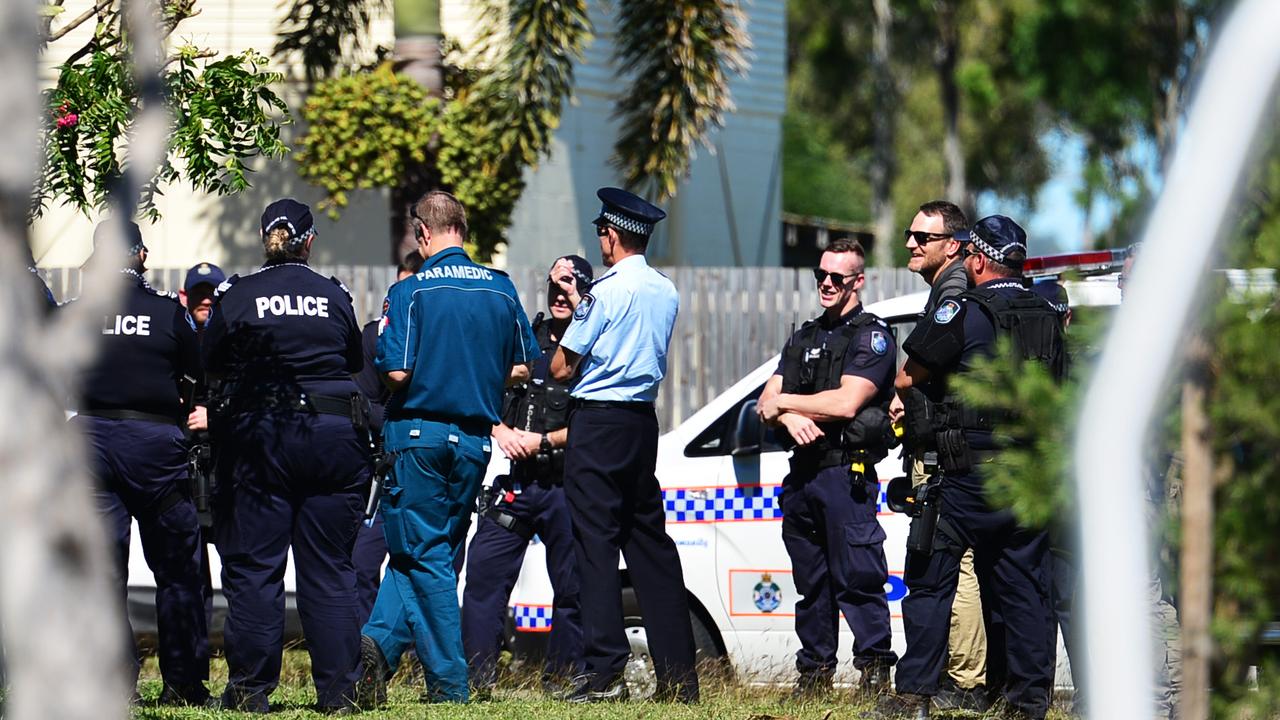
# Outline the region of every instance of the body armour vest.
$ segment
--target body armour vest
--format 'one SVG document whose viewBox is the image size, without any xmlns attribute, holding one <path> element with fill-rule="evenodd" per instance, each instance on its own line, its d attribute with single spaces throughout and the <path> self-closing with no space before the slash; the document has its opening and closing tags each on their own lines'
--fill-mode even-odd
<svg viewBox="0 0 1280 720">
<path fill-rule="evenodd" d="M 550 336 L 550 325 L 540 312 L 531 324 L 543 356 L 532 364 L 529 382 L 508 388 L 503 399 L 502 421 L 509 427 L 539 434 L 552 432 L 567 427 L 570 402 L 569 385 L 556 382 L 549 374 L 550 359 L 556 347 Z M 512 463 L 512 474 L 516 479 L 550 481 L 557 484 L 562 481 L 564 448 L 556 448 L 548 452 L 541 452 L 533 459 Z"/>
<path fill-rule="evenodd" d="M 879 317 L 864 311 L 847 322 L 831 330 L 825 339 L 820 339 L 823 331 L 817 319 L 811 320 L 802 325 L 783 352 L 783 393 L 809 395 L 840 388 L 846 356 L 864 327 L 879 322 Z M 887 453 L 892 432 L 887 415 L 889 401 L 876 402 L 872 400 L 862 407 L 852 420 L 818 424 L 825 436 L 803 449 L 803 453 L 824 454 L 834 451 L 865 451 L 875 463 Z M 792 449 L 796 444 L 784 428 L 778 426 L 775 430 L 784 448 Z"/>
</svg>

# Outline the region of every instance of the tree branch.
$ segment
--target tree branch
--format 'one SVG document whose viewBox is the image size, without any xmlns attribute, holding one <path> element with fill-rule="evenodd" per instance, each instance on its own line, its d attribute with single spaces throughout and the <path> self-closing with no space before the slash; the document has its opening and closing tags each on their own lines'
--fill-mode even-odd
<svg viewBox="0 0 1280 720">
<path fill-rule="evenodd" d="M 219 53 L 213 50 L 204 49 L 197 51 L 190 56 L 193 59 L 203 59 L 217 57 Z M 167 57 L 162 67 L 166 68 L 170 65 L 182 59 L 182 54 L 178 54 Z"/>
<path fill-rule="evenodd" d="M 62 65 L 70 65 L 77 61 L 95 49 L 104 49 L 112 47 L 120 43 L 120 37 L 109 38 L 104 41 L 100 42 L 98 38 L 94 38 L 79 49 L 68 56 Z"/>
<path fill-rule="evenodd" d="M 63 37 L 77 28 L 109 7 L 114 4 L 115 0 L 100 0 L 95 6 L 87 10 L 56 31 L 52 31 L 46 38 L 46 42 L 53 42 Z"/>
</svg>

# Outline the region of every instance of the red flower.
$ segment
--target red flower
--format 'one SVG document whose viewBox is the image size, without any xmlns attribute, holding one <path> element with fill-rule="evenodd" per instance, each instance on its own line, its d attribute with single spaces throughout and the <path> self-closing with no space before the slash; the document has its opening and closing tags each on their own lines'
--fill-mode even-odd
<svg viewBox="0 0 1280 720">
<path fill-rule="evenodd" d="M 74 127 L 78 122 L 78 115 L 74 113 L 68 113 L 58 118 L 56 123 L 58 128 Z"/>
</svg>

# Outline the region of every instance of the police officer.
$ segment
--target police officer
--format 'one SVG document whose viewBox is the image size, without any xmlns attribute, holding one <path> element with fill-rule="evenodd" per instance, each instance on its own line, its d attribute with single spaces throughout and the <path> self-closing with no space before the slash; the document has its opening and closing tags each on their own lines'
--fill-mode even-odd
<svg viewBox="0 0 1280 720">
<path fill-rule="evenodd" d="M 509 389 L 504 397 L 502 422 L 494 426 L 493 437 L 512 462 L 510 474 L 498 477 L 485 495 L 487 508 L 481 513 L 477 530 L 468 548 L 468 569 L 462 609 L 463 641 L 470 667 L 472 688 L 487 694 L 496 682 L 497 661 L 508 602 L 530 540 L 536 534 L 546 546 L 548 571 L 554 593 L 550 631 L 542 685 L 553 691 L 558 681 L 578 675 L 582 670 L 582 633 L 579 602 L 579 579 L 574 555 L 572 527 L 563 488 L 564 450 L 568 439 L 569 387 L 548 377 L 550 357 L 572 318 L 573 307 L 555 279 L 567 275 L 580 293 L 586 292 L 593 274 L 590 263 L 575 254 L 559 258 L 549 271 L 547 296 L 549 319 L 540 312 L 531 325 L 544 356 L 533 364 L 529 381 Z"/>
<path fill-rule="evenodd" d="M 186 445 L 180 424 L 187 413 L 180 402 L 179 384 L 184 376 L 199 374 L 199 358 L 196 335 L 191 319 L 174 296 L 154 290 L 143 277 L 147 251 L 137 224 L 127 223 L 128 258 L 123 268 L 127 285 L 120 309 L 104 318 L 100 353 L 84 378 L 84 395 L 74 423 L 91 444 L 96 498 L 116 544 L 116 581 L 122 602 L 125 596 L 132 517 L 137 519 L 147 564 L 155 575 L 160 668 L 164 683 L 161 704 L 205 704 L 209 649 L 201 589 L 200 542 L 194 505 L 183 491 L 187 465 Z M 95 231 L 95 243 L 104 236 L 106 222 Z"/>
<path fill-rule="evenodd" d="M 918 325 L 903 345 L 909 358 L 897 382 L 899 393 L 921 388 L 930 416 L 939 419 L 931 434 L 942 474 L 940 516 L 931 554 L 909 552 L 904 577 L 909 593 L 902 603 L 907 646 L 896 673 L 897 695 L 883 697 L 878 710 L 880 717 L 927 717 L 930 697 L 936 693 L 947 643 L 948 619 L 963 550 L 973 548 L 979 580 L 987 594 L 998 596 L 1004 636 L 989 638 L 992 653 L 1004 646 L 1007 681 L 1001 687 L 1014 716 L 1042 719 L 1048 707 L 1054 672 L 1047 533 L 1019 525 L 1011 511 L 988 504 L 979 465 L 992 457 L 999 420 L 967 409 L 947 388 L 947 377 L 971 368 L 976 359 L 993 354 L 998 336 L 1008 337 L 1025 360 L 1043 363 L 1058 378 L 1065 370 L 1062 325 L 1050 304 L 1022 287 L 1021 269 L 1027 250 L 1025 231 L 1009 218 L 999 215 L 981 219 L 968 234 L 964 263 L 976 287 L 956 298 L 944 300 L 931 316 Z M 922 420 L 924 411 L 914 396 L 907 401 L 907 425 Z"/>
<path fill-rule="evenodd" d="M 799 676 L 793 696 L 800 698 L 830 691 L 837 660 L 839 615 L 842 611 L 855 637 L 854 664 L 861 672 L 860 687 L 874 693 L 889 687 L 889 669 L 898 658 L 891 648 L 890 616 L 883 587 L 889 574 L 883 548 L 885 534 L 877 518 L 878 481 L 873 465 L 887 454 L 891 431 L 887 414 L 896 367 L 896 344 L 885 322 L 863 309 L 859 293 L 865 282 L 865 254 L 859 242 L 840 238 L 827 247 L 815 272 L 823 315 L 804 324 L 787 342 L 777 369 L 762 391 L 757 408 L 762 420 L 783 429 L 794 450 L 780 500 L 783 514 L 782 537 L 792 563 L 797 589 L 803 597 L 796 605 L 796 631 L 802 645 L 796 656 Z"/>
<path fill-rule="evenodd" d="M 357 589 L 360 606 L 359 622 L 361 626 L 368 620 L 377 596 L 382 566 L 388 554 L 380 511 L 372 519 L 372 523 L 359 529 L 353 555 L 357 579 Z M 360 391 L 370 402 L 370 428 L 374 438 L 380 443 L 384 416 L 384 407 L 391 395 L 375 365 L 377 342 L 381 318 L 369 321 L 362 329 L 363 368 L 352 377 Z M 417 272 L 425 261 L 418 250 L 406 254 L 397 267 L 397 282 Z"/>
<path fill-rule="evenodd" d="M 180 301 L 187 309 L 199 329 L 203 329 L 207 323 L 217 289 L 226 278 L 225 273 L 216 265 L 206 262 L 202 262 L 190 268 L 185 276 L 182 289 L 178 293 Z"/>
<path fill-rule="evenodd" d="M 644 253 L 655 224 L 666 216 L 662 210 L 623 189 L 603 188 L 596 193 L 603 206 L 594 223 L 606 272 L 584 295 L 562 277 L 557 280 L 576 310 L 552 361 L 551 376 L 566 383 L 582 368 L 571 394 L 576 403 L 570 419 L 564 486 L 574 527 L 575 546 L 581 577 L 590 579 L 581 589 L 586 671 L 569 696 L 570 701 L 589 702 L 626 699 L 628 691 L 621 675 L 631 650 L 624 629 L 618 556 L 621 550 L 638 597 L 657 677 L 659 695 L 693 703 L 698 697 L 698 681 L 694 664 L 695 649 L 680 560 L 674 543 L 666 533 L 662 494 L 655 475 L 658 433 L 654 401 L 666 369 L 667 351 L 680 302 L 672 281 L 648 265 Z"/>
<path fill-rule="evenodd" d="M 454 560 L 462 550 L 474 504 L 490 454 L 490 432 L 499 419 L 503 388 L 515 365 L 526 365 L 541 355 L 512 282 L 504 273 L 472 263 L 463 249 L 468 226 L 464 207 L 448 192 L 430 191 L 414 205 L 411 216 L 420 251 L 427 259 L 420 273 L 392 286 L 385 303 L 376 364 L 393 390 L 383 430 L 386 453 L 395 453 L 395 464 L 381 506 L 390 561 L 361 641 L 360 704 L 365 708 L 385 702 L 385 685 L 404 651 L 412 645 L 423 664 L 428 701 L 463 702 L 469 699 L 468 672 L 462 644 Z"/>
<path fill-rule="evenodd" d="M 215 529 L 228 612 L 224 633 L 229 678 L 222 700 L 224 708 L 266 713 L 269 696 L 279 681 L 284 623 L 283 581 L 287 553 L 292 545 L 300 616 L 310 653 L 319 709 L 328 711 L 352 706 L 359 642 L 352 548 L 363 509 L 369 470 L 369 450 L 363 429 L 354 426 L 362 399 L 350 377 L 361 365 L 360 331 L 348 293 L 337 279 L 323 277 L 306 266 L 316 234 L 310 209 L 294 199 L 283 199 L 268 205 L 260 221 L 266 261 L 261 270 L 242 278 L 234 276 L 221 285 L 201 346 L 211 382 L 211 423 L 219 494 Z"/>
</svg>

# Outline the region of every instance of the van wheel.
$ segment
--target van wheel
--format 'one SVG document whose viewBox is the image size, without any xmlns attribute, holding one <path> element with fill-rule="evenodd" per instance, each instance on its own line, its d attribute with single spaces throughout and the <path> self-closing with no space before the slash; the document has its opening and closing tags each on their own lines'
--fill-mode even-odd
<svg viewBox="0 0 1280 720">
<path fill-rule="evenodd" d="M 622 592 L 622 599 L 625 631 L 629 642 L 631 655 L 624 670 L 624 677 L 628 685 L 630 696 L 635 699 L 650 699 L 657 688 L 656 676 L 637 596 L 633 588 L 625 587 Z M 720 652 L 709 630 L 695 613 L 690 612 L 697 661 L 720 658 Z"/>
</svg>

